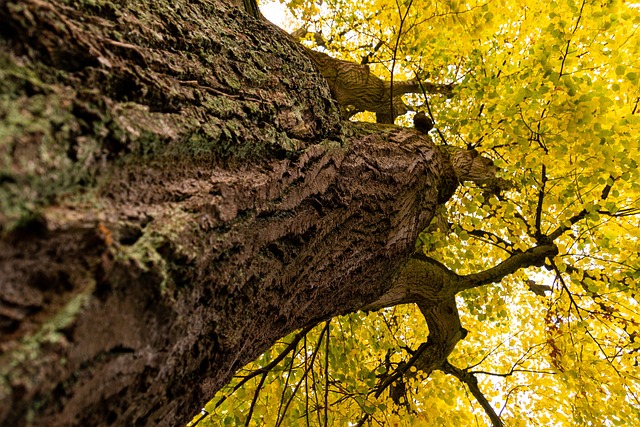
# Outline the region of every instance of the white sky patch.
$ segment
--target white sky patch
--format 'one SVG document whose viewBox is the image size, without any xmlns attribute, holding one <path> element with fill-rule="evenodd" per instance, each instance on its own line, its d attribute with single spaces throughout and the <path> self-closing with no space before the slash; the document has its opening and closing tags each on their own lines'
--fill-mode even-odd
<svg viewBox="0 0 640 427">
<path fill-rule="evenodd" d="M 286 5 L 277 0 L 273 1 L 266 0 L 259 3 L 259 7 L 263 15 L 271 22 L 282 28 L 286 28 L 286 23 L 292 20 L 293 16 L 288 12 Z"/>
</svg>

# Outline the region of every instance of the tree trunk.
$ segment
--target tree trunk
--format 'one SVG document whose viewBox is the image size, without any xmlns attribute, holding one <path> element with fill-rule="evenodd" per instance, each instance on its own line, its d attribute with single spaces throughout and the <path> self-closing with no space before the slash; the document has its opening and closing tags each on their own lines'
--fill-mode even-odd
<svg viewBox="0 0 640 427">
<path fill-rule="evenodd" d="M 0 3 L 0 148 L 2 155 L 0 210 L 0 424 L 5 425 L 179 425 L 187 421 L 235 372 L 289 332 L 321 320 L 370 306 L 380 299 L 413 249 L 418 233 L 429 224 L 452 167 L 426 137 L 411 129 L 343 122 L 326 84 L 302 49 L 270 24 L 254 19 L 228 0 L 153 1 L 116 3 L 24 0 Z"/>
</svg>

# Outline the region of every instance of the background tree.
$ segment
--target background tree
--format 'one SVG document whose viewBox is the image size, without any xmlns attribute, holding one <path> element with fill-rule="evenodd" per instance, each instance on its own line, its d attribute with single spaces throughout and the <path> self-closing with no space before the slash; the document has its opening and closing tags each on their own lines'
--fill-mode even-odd
<svg viewBox="0 0 640 427">
<path fill-rule="evenodd" d="M 389 85 L 391 104 L 395 75 L 411 69 L 409 28 L 417 34 L 421 13 L 428 23 L 415 38 L 434 48 L 431 73 L 423 64 L 402 78 L 457 85 L 453 98 L 430 98 L 438 138 L 452 147 L 440 150 L 416 130 L 344 122 L 315 63 L 303 49 L 282 32 L 245 12 L 242 2 L 196 0 L 129 3 L 24 0 L 0 4 L 2 192 L 0 266 L 1 351 L 0 418 L 6 424 L 85 425 L 175 425 L 183 422 L 239 369 L 286 334 L 303 327 L 285 346 L 265 352 L 253 389 L 232 393 L 204 423 L 328 424 L 401 422 L 448 423 L 488 416 L 493 423 L 564 421 L 626 423 L 636 415 L 637 384 L 633 371 L 637 349 L 636 281 L 638 274 L 637 225 L 637 85 L 634 11 L 625 5 L 517 5 L 490 3 L 469 9 L 455 3 L 370 5 L 381 18 L 371 20 L 348 4 L 323 5 L 350 16 L 335 33 L 348 40 L 348 27 L 379 38 L 367 54 L 392 71 L 376 70 Z M 475 172 L 491 156 L 505 185 L 494 185 Z M 415 241 L 440 210 L 440 219 L 422 239 L 430 253 L 415 250 Z M 475 402 L 458 391 L 454 376 L 466 384 L 484 411 L 472 412 Z M 501 375 L 506 382 L 476 382 L 482 371 Z M 356 314 L 325 323 L 312 333 L 311 326 L 348 312 Z M 468 184 L 446 206 L 458 181 Z M 543 265 L 555 274 L 555 282 L 537 271 Z M 594 407 L 594 395 L 607 400 L 608 406 Z M 406 103 L 416 105 L 427 101 L 417 96 Z M 457 25 L 474 29 L 470 38 Z M 440 36 L 455 35 L 447 46 Z M 275 371 L 281 358 L 285 371 Z"/>
</svg>

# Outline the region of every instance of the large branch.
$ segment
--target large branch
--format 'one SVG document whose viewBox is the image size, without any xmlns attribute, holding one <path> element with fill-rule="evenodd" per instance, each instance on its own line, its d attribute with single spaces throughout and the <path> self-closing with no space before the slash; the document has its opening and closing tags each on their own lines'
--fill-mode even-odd
<svg viewBox="0 0 640 427">
<path fill-rule="evenodd" d="M 447 359 L 459 341 L 465 337 L 468 332 L 461 325 L 454 295 L 464 290 L 498 281 L 520 269 L 536 265 L 542 265 L 546 257 L 553 257 L 557 252 L 557 247 L 551 244 L 531 248 L 524 252 L 517 252 L 494 267 L 481 272 L 465 276 L 459 276 L 441 263 L 420 253 L 414 253 L 401 267 L 392 279 L 392 286 L 378 299 L 363 309 L 374 310 L 399 304 L 416 303 L 424 316 L 429 330 L 428 340 L 419 347 L 408 362 L 401 364 L 400 368 L 384 377 L 377 388 L 377 395 L 407 373 L 412 365 L 428 376 L 436 368 L 452 374 L 467 382 L 471 381 L 470 377 L 454 370 L 448 364 Z M 492 408 L 482 401 L 483 397 L 476 384 L 467 383 L 497 427 L 501 425 Z"/>
<path fill-rule="evenodd" d="M 447 298 L 437 305 L 429 304 L 425 302 L 417 303 L 426 320 L 429 330 L 428 340 L 420 345 L 412 354 L 408 361 L 400 363 L 398 369 L 381 377 L 380 383 L 376 387 L 375 397 L 380 396 L 386 389 L 403 376 L 415 376 L 417 372 L 411 372 L 411 368 L 415 367 L 428 376 L 433 370 L 441 368 L 446 362 L 449 355 L 453 350 L 458 341 L 464 338 L 467 332 L 461 326 L 455 298 Z"/>
<path fill-rule="evenodd" d="M 481 286 L 486 284 L 498 282 L 503 278 L 523 268 L 534 266 L 543 266 L 546 258 L 552 258 L 559 253 L 556 245 L 552 243 L 545 245 L 533 247 L 524 252 L 516 252 L 497 265 L 481 272 L 461 277 L 460 281 L 455 286 L 456 292 Z"/>
<path fill-rule="evenodd" d="M 453 95 L 454 84 L 445 84 L 414 80 L 407 80 L 395 81 L 394 79 L 393 86 L 393 94 L 398 95 L 411 93 L 422 94 L 426 93 L 429 94 L 441 94 L 450 97 Z M 391 87 L 391 82 L 385 82 L 388 91 Z"/>
<path fill-rule="evenodd" d="M 409 93 L 422 93 L 452 95 L 454 84 L 440 84 L 428 82 L 418 82 L 417 80 L 385 82 L 371 72 L 368 65 L 337 59 L 322 52 L 306 49 L 306 52 L 316 65 L 321 74 L 325 77 L 333 95 L 343 108 L 343 114 L 347 117 L 358 112 L 365 111 L 376 112 L 378 123 L 392 123 L 396 117 L 407 112 L 408 108 L 401 99 L 401 95 Z M 307 34 L 306 29 L 301 28 L 290 34 L 294 40 L 299 40 Z M 320 35 L 315 34 L 316 38 L 320 38 L 320 44 L 324 44 Z M 393 92 L 393 112 L 390 101 Z"/>
<path fill-rule="evenodd" d="M 557 254 L 557 247 L 553 244 L 533 247 L 524 252 L 516 252 L 495 266 L 477 273 L 464 276 L 459 276 L 441 263 L 419 252 L 415 253 L 404 262 L 399 270 L 393 275 L 391 287 L 377 300 L 363 309 L 367 310 L 376 310 L 381 308 L 410 303 L 419 303 L 433 305 L 437 305 L 453 297 L 461 291 L 497 282 L 509 275 L 523 268 L 543 265 L 546 258 L 551 258 Z"/>
<path fill-rule="evenodd" d="M 364 111 L 376 112 L 378 123 L 392 123 L 397 116 L 407 113 L 409 107 L 402 101 L 401 95 L 409 93 L 417 93 L 442 94 L 450 97 L 453 92 L 453 84 L 440 84 L 428 82 L 419 82 L 415 80 L 390 82 L 384 81 L 370 72 L 368 65 L 336 59 L 324 53 L 308 49 L 307 53 L 313 60 L 321 73 L 326 79 L 333 94 L 340 105 L 344 107 L 352 107 L 355 112 Z M 393 92 L 394 99 L 392 112 L 390 100 Z"/>
</svg>

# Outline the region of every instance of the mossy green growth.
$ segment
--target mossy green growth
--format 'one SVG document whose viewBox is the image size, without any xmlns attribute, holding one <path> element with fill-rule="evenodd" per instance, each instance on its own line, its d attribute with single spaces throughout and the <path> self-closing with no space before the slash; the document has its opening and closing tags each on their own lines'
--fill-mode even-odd
<svg viewBox="0 0 640 427">
<path fill-rule="evenodd" d="M 78 124 L 72 112 L 72 93 L 61 88 L 42 82 L 38 77 L 37 71 L 26 64 L 18 63 L 14 56 L 0 50 L 0 183 L 0 225 L 5 231 L 26 216 L 32 216 L 39 206 L 50 202 L 56 195 L 78 182 L 82 174 L 75 166 L 69 155 L 69 142 L 73 134 L 77 133 Z"/>
<path fill-rule="evenodd" d="M 163 294 L 171 282 L 171 259 L 166 258 L 195 259 L 198 255 L 195 248 L 188 244 L 182 244 L 180 239 L 189 234 L 189 230 L 193 225 L 193 218 L 186 212 L 176 209 L 162 215 L 146 226 L 141 235 L 132 245 L 116 245 L 113 250 L 116 262 L 126 265 L 134 264 L 139 271 L 153 273 L 160 277 L 160 290 Z M 167 252 L 171 253 L 170 257 L 162 254 Z"/>
<path fill-rule="evenodd" d="M 10 390 L 11 378 L 22 375 L 20 371 L 20 366 L 36 360 L 40 357 L 42 345 L 61 343 L 67 340 L 60 331 L 69 326 L 76 318 L 78 314 L 83 308 L 85 303 L 92 293 L 95 287 L 95 283 L 91 278 L 87 278 L 87 285 L 81 293 L 71 298 L 56 314 L 51 317 L 34 333 L 30 334 L 23 338 L 19 346 L 15 349 L 3 354 L 0 360 L 0 387 Z"/>
</svg>

